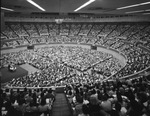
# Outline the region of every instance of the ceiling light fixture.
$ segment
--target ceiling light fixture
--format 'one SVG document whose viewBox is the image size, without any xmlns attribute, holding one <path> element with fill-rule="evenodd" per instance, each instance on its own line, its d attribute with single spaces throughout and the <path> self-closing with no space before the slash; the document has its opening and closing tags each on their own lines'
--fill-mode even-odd
<svg viewBox="0 0 150 116">
<path fill-rule="evenodd" d="M 143 15 L 150 15 L 150 13 L 143 13 Z"/>
<path fill-rule="evenodd" d="M 135 11 L 125 12 L 126 14 L 137 13 L 144 12 L 146 10 L 138 10 L 140 11 Z"/>
<path fill-rule="evenodd" d="M 148 10 L 144 10 L 134 11 L 125 12 L 126 14 L 137 13 L 145 12 L 150 11 L 150 9 L 146 9 Z"/>
<path fill-rule="evenodd" d="M 150 9 L 146 9 L 148 10 L 144 10 L 146 11 L 150 11 Z"/>
<path fill-rule="evenodd" d="M 150 4 L 150 2 L 144 2 L 146 3 L 142 3 L 131 5 L 127 6 L 118 8 L 115 10 L 119 10 L 129 8 L 138 6 Z"/>
<path fill-rule="evenodd" d="M 89 1 L 85 3 L 75 10 L 73 11 L 76 12 L 90 4 L 96 0 L 89 0 Z"/>
<path fill-rule="evenodd" d="M 1 9 L 9 11 L 15 11 L 13 9 L 5 8 L 6 7 L 1 7 Z"/>
<path fill-rule="evenodd" d="M 36 3 L 35 2 L 31 0 L 28 0 L 26 1 L 38 8 L 43 11 L 45 11 L 45 9 L 44 9 Z"/>
</svg>

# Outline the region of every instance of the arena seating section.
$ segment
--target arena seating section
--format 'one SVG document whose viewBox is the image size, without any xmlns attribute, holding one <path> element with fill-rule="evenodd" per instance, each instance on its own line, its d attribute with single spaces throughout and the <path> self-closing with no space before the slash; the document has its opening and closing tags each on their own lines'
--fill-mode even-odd
<svg viewBox="0 0 150 116">
<path fill-rule="evenodd" d="M 115 78 L 119 76 L 121 77 L 129 75 L 144 69 L 149 66 L 149 60 L 150 62 L 149 54 L 150 44 L 149 40 L 150 36 L 150 24 L 148 23 L 144 23 L 140 22 L 136 23 L 129 23 L 125 22 L 127 23 L 63 23 L 59 25 L 55 23 L 6 23 L 6 27 L 5 31 L 1 32 L 2 45 L 1 48 L 4 49 L 12 47 L 16 47 L 21 46 L 32 44 L 40 44 L 57 43 L 61 43 L 65 42 L 70 43 L 85 43 L 93 45 L 102 45 L 111 48 L 113 48 L 123 53 L 127 56 L 128 60 L 127 66 L 123 68 L 126 70 L 123 70 L 115 76 Z M 147 52 L 139 47 L 136 46 L 143 46 L 148 50 Z"/>
<path fill-rule="evenodd" d="M 64 93 L 60 95 L 62 96 L 66 95 L 66 98 L 61 98 L 70 105 L 70 112 L 78 114 L 76 106 L 80 104 L 86 104 L 90 103 L 91 108 L 93 100 L 98 100 L 93 96 L 97 95 L 103 109 L 100 113 L 103 116 L 107 113 L 111 116 L 115 116 L 112 111 L 105 109 L 102 103 L 109 98 L 108 103 L 111 98 L 111 103 L 113 103 L 117 97 L 118 101 L 114 103 L 116 107 L 114 109 L 118 106 L 123 108 L 129 112 L 128 116 L 133 116 L 132 113 L 138 116 L 143 116 L 144 112 L 147 116 L 150 114 L 148 109 L 150 104 L 149 98 L 150 96 L 150 87 L 146 81 L 140 78 L 124 81 L 118 81 L 122 78 L 136 73 L 150 67 L 150 22 L 126 22 L 92 23 L 61 23 L 63 24 L 36 22 L 6 22 L 5 30 L 1 32 L 1 50 L 5 49 L 18 48 L 22 46 L 57 43 L 74 43 L 78 44 L 82 43 L 87 44 L 104 46 L 108 48 L 112 48 L 124 54 L 127 58 L 127 62 L 124 67 L 120 65 L 118 60 L 112 57 L 112 55 L 101 52 L 89 50 L 89 51 L 79 47 L 69 47 L 57 46 L 42 48 L 37 48 L 33 50 L 24 50 L 17 52 L 1 54 L 1 68 L 7 68 L 4 66 L 10 64 L 9 60 L 17 65 L 28 63 L 42 71 L 33 73 L 35 74 L 24 75 L 7 83 L 7 86 L 12 87 L 16 87 L 17 91 L 5 89 L 1 91 L 3 100 L 3 102 L 7 101 L 6 94 L 9 93 L 12 103 L 9 102 L 6 105 L 6 110 L 9 105 L 9 103 L 14 105 L 18 109 L 15 115 L 20 115 L 20 110 L 23 115 L 40 116 L 42 113 L 47 114 L 51 114 L 51 112 L 39 112 L 33 113 L 21 110 L 18 106 L 23 106 L 23 102 L 27 104 L 30 99 L 37 101 L 30 105 L 35 105 L 35 103 L 39 103 L 38 108 L 42 107 L 42 103 L 47 104 L 48 108 L 51 110 L 57 97 L 60 99 L 60 97 L 56 95 L 55 90 L 50 89 L 51 86 L 64 86 Z M 80 72 L 89 68 L 93 67 L 93 70 L 92 74 L 76 74 L 78 70 Z M 86 109 L 85 113 L 90 110 L 90 116 L 96 116 L 93 109 L 89 109 L 85 106 L 83 107 Z M 66 55 L 69 60 L 65 62 L 60 59 L 62 53 Z M 114 75 L 110 78 L 116 80 L 113 82 L 109 81 L 101 82 L 108 77 L 113 74 Z M 139 100 L 142 105 L 133 105 L 136 101 L 133 96 L 137 92 L 136 97 L 137 101 Z M 106 76 L 100 77 L 96 72 L 102 73 Z M 47 100 L 42 102 L 42 96 L 46 96 Z M 80 57 L 80 63 L 73 62 Z M 20 97 L 26 97 L 25 101 L 21 101 Z M 143 105 L 146 101 L 149 105 L 143 106 Z M 132 108 L 133 111 L 129 111 L 129 107 Z M 54 58 L 57 53 L 58 59 Z M 83 57 L 86 59 L 82 63 Z M 102 56 L 99 59 L 95 59 L 100 56 Z M 57 102 L 61 103 L 61 101 L 56 100 Z M 97 62 L 101 59 L 101 63 Z M 116 92 L 116 96 L 112 95 Z M 119 97 L 124 96 L 124 99 Z M 16 101 L 19 103 L 16 105 Z M 145 108 L 145 111 L 141 110 Z M 70 53 L 73 51 L 74 54 Z M 74 57 L 74 59 L 70 59 Z"/>
</svg>

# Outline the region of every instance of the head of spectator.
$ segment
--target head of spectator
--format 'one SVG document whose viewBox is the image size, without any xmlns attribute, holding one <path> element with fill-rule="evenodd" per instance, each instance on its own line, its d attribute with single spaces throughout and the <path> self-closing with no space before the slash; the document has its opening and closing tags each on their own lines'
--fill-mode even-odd
<svg viewBox="0 0 150 116">
<path fill-rule="evenodd" d="M 82 111 L 85 116 L 88 116 L 89 112 L 89 107 L 87 105 L 83 104 L 82 107 Z"/>
<path fill-rule="evenodd" d="M 96 96 L 90 96 L 90 102 L 89 100 L 90 104 L 95 105 L 97 105 L 99 102 Z"/>
</svg>

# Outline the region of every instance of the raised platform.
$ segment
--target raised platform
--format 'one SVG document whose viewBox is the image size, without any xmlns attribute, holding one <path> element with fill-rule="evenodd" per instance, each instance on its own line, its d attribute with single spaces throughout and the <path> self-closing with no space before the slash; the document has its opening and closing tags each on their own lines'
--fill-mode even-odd
<svg viewBox="0 0 150 116">
<path fill-rule="evenodd" d="M 20 67 L 28 71 L 28 74 L 34 73 L 38 71 L 40 71 L 40 70 L 28 64 L 22 64 L 24 65 L 20 65 Z"/>
<path fill-rule="evenodd" d="M 28 71 L 24 69 L 17 65 L 16 66 L 16 71 L 12 72 L 9 71 L 8 68 L 4 68 L 0 69 L 1 75 L 1 83 L 5 83 L 12 80 L 14 78 L 18 78 L 28 74 Z"/>
</svg>

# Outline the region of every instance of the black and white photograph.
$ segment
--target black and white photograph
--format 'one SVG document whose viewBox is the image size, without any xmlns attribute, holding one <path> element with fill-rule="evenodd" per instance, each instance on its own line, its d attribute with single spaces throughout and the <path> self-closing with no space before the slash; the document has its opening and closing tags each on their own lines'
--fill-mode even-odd
<svg viewBox="0 0 150 116">
<path fill-rule="evenodd" d="M 150 116 L 150 0 L 1 0 L 1 5 L 0 58 L 0 110 L 1 108 L 0 116 Z"/>
</svg>

